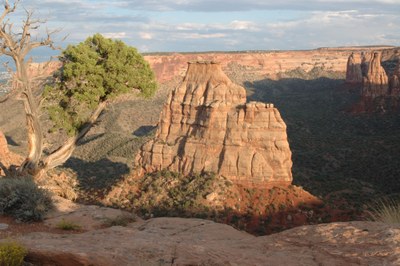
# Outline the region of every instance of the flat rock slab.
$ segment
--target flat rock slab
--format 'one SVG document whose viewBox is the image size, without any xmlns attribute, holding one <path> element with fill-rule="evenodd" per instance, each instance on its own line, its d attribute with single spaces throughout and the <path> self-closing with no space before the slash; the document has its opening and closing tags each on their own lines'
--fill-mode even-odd
<svg viewBox="0 0 400 266">
<path fill-rule="evenodd" d="M 4 223 L 0 223 L 0 230 L 4 230 L 8 229 L 9 225 Z"/>
<path fill-rule="evenodd" d="M 325 224 L 299 227 L 269 236 L 256 237 L 226 225 L 199 219 L 169 218 L 157 218 L 138 222 L 125 227 L 118 226 L 79 234 L 59 235 L 47 233 L 32 233 L 16 239 L 29 249 L 28 261 L 42 265 L 155 265 L 311 265 L 400 265 L 400 225 L 391 226 L 382 223 L 366 222 L 352 222 Z"/>
<path fill-rule="evenodd" d="M 141 218 L 139 218 L 130 213 L 126 211 L 93 205 L 85 205 L 77 204 L 63 198 L 59 197 L 54 197 L 54 204 L 55 206 L 54 210 L 47 214 L 44 222 L 48 227 L 56 228 L 63 221 L 79 226 L 83 230 L 87 230 L 85 231 L 103 228 L 108 224 L 118 220 L 125 219 L 137 220 Z"/>
</svg>

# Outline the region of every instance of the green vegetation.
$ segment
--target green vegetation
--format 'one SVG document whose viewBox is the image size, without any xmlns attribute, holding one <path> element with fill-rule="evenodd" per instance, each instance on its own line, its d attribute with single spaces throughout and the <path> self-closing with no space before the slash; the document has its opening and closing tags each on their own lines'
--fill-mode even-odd
<svg viewBox="0 0 400 266">
<path fill-rule="evenodd" d="M 334 79 L 340 79 L 344 78 L 344 76 L 342 72 L 334 71 L 327 69 L 326 70 L 324 66 L 314 66 L 310 71 L 306 71 L 302 68 L 300 67 L 296 67 L 298 68 L 292 70 L 280 73 L 278 75 L 280 79 L 289 78 L 293 78 L 307 80 L 311 80 L 323 77 Z"/>
<path fill-rule="evenodd" d="M 29 55 L 32 50 L 41 47 L 55 48 L 50 32 L 44 39 L 38 36 L 32 37 L 33 33 L 38 32 L 42 20 L 32 18 L 33 13 L 27 10 L 26 15 L 17 31 L 13 25 L 14 21 L 20 19 L 11 16 L 17 10 L 18 0 L 11 5 L 6 1 L 0 20 L 4 26 L 0 28 L 0 38 L 2 54 L 9 57 L 13 60 L 16 69 L 15 74 L 16 86 L 12 86 L 12 91 L 9 95 L 20 94 L 24 107 L 21 111 L 25 112 L 28 149 L 26 158 L 17 170 L 19 176 L 32 176 L 37 180 L 45 179 L 48 171 L 66 162 L 70 157 L 78 144 L 95 124 L 109 103 L 117 96 L 134 91 L 145 97 L 153 95 L 157 88 L 153 72 L 147 63 L 135 48 L 126 46 L 122 41 L 115 41 L 105 38 L 101 34 L 96 34 L 80 44 L 68 46 L 61 56 L 62 67 L 52 84 L 47 84 L 43 93 L 42 86 L 50 81 L 43 77 L 44 73 L 38 73 L 36 77 L 30 76 L 29 68 L 32 61 Z M 67 132 L 71 137 L 58 147 L 49 147 L 50 142 L 44 141 L 44 133 L 41 116 L 41 103 L 45 103 L 50 117 L 54 123 L 54 129 Z M 8 95 L 0 101 L 7 101 Z"/>
<path fill-rule="evenodd" d="M 107 218 L 105 219 L 103 224 L 108 227 L 115 226 L 127 226 L 128 224 L 136 221 L 136 217 L 132 214 L 128 214 L 124 215 L 120 215 L 112 219 L 111 218 Z"/>
<path fill-rule="evenodd" d="M 221 209 L 224 207 L 218 202 L 219 194 L 227 195 L 227 191 L 230 184 L 226 179 L 218 177 L 216 175 L 209 173 L 198 175 L 185 176 L 181 174 L 163 170 L 163 171 L 147 175 L 142 178 L 131 183 L 123 196 L 113 200 L 115 205 L 137 210 L 145 217 L 160 216 L 200 217 L 204 218 L 212 215 L 214 209 Z"/>
<path fill-rule="evenodd" d="M 120 94 L 132 92 L 136 90 L 143 96 L 148 97 L 153 95 L 157 89 L 157 85 L 152 71 L 148 64 L 135 48 L 127 46 L 121 41 L 108 39 L 99 34 L 96 34 L 77 45 L 70 45 L 63 52 L 61 59 L 64 65 L 55 84 L 46 88 L 45 96 L 51 99 L 51 103 L 48 107 L 49 113 L 51 118 L 55 123 L 57 127 L 66 129 L 69 133 L 75 133 L 86 121 L 89 116 L 96 108 L 101 103 L 114 98 Z"/>
<path fill-rule="evenodd" d="M 358 88 L 346 87 L 343 80 L 320 78 L 312 80 L 306 80 L 295 78 L 288 78 L 276 81 L 267 79 L 245 84 L 249 91 L 249 100 L 256 100 L 274 103 L 279 110 L 287 126 L 289 144 L 292 152 L 294 184 L 301 186 L 314 195 L 324 198 L 335 205 L 339 204 L 348 209 L 354 208 L 359 210 L 363 209 L 363 205 L 369 203 L 371 198 L 400 193 L 400 184 L 398 180 L 400 173 L 400 141 L 400 115 L 391 113 L 381 114 L 358 114 L 349 112 L 350 108 L 360 100 Z"/>
<path fill-rule="evenodd" d="M 48 191 L 38 187 L 31 178 L 6 178 L 0 179 L 0 214 L 10 215 L 21 221 L 35 221 L 42 220 L 46 212 L 52 208 L 52 204 L 51 197 Z"/>
<path fill-rule="evenodd" d="M 370 210 L 368 213 L 373 221 L 381 222 L 391 224 L 399 224 L 400 222 L 400 199 L 384 199 L 386 200 L 382 200 L 378 201 L 371 205 Z"/>
<path fill-rule="evenodd" d="M 80 230 L 81 228 L 81 226 L 71 221 L 68 221 L 64 219 L 62 219 L 56 226 L 56 228 L 63 230 L 71 231 L 72 230 Z"/>
<path fill-rule="evenodd" d="M 27 252 L 26 248 L 16 242 L 13 241 L 9 242 L 11 241 L 7 242 L 0 243 L 0 265 L 3 266 L 18 266 L 23 265 L 23 261 L 28 252 Z"/>
</svg>

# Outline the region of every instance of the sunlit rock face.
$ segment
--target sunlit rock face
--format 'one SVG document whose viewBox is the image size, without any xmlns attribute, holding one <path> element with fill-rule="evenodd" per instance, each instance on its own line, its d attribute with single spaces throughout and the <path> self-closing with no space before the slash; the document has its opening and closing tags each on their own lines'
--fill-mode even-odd
<svg viewBox="0 0 400 266">
<path fill-rule="evenodd" d="M 400 109 L 400 62 L 398 52 L 399 51 L 396 50 L 392 51 L 361 53 L 361 55 L 351 54 L 348 59 L 346 78 L 346 83 L 358 85 L 361 87 L 361 99 L 353 108 L 355 112 L 379 112 L 383 113 L 389 111 L 395 111 Z M 360 72 L 362 77 L 360 80 Z"/>
<path fill-rule="evenodd" d="M 136 162 L 144 172 L 151 172 L 163 169 L 189 174 L 207 172 L 213 172 L 233 180 L 238 180 L 260 182 L 292 182 L 292 176 L 291 170 L 292 164 L 291 155 L 286 132 L 286 125 L 282 119 L 278 110 L 271 104 L 256 102 L 246 103 L 246 92 L 244 88 L 232 82 L 221 69 L 220 64 L 212 62 L 196 62 L 189 63 L 186 75 L 181 85 L 171 92 L 163 108 L 155 138 L 145 144 L 136 158 Z"/>
</svg>

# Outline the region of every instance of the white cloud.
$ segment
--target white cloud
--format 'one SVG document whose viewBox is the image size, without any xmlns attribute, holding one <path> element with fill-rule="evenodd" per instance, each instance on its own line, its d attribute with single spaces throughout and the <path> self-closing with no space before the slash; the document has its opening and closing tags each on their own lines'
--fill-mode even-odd
<svg viewBox="0 0 400 266">
<path fill-rule="evenodd" d="M 111 2 L 118 5 L 137 10 L 158 11 L 165 12 L 169 11 L 206 12 L 223 12 L 236 11 L 265 10 L 318 10 L 322 11 L 333 10 L 364 9 L 369 9 L 370 8 L 390 11 L 393 12 L 393 8 L 399 9 L 400 3 L 398 0 L 305 0 L 301 1 L 295 0 L 264 1 L 260 0 L 221 0 L 217 1 L 213 0 L 162 0 L 154 1 L 132 0 L 117 0 Z M 109 2 L 111 1 L 99 0 L 99 2 Z"/>
<path fill-rule="evenodd" d="M 149 40 L 153 39 L 153 35 L 151 33 L 147 32 L 139 32 L 139 35 L 141 39 L 145 40 Z"/>
<path fill-rule="evenodd" d="M 273 1 L 251 0 L 222 0 L 218 1 L 204 0 L 95 0 L 31 0 L 19 2 L 23 7 L 37 9 L 36 15 L 48 18 L 48 22 L 41 29 L 41 34 L 46 28 L 53 29 L 62 28 L 61 37 L 68 35 L 67 43 L 77 43 L 98 32 L 103 33 L 107 37 L 121 39 L 143 51 L 243 50 L 280 49 L 304 49 L 322 46 L 341 46 L 349 44 L 378 44 L 400 45 L 400 0 L 285 0 Z M 25 14 L 22 8 L 17 23 Z"/>
<path fill-rule="evenodd" d="M 196 33 L 190 33 L 192 34 L 187 34 L 181 35 L 182 38 L 187 39 L 203 39 L 218 38 L 222 38 L 226 37 L 226 35 L 221 33 L 202 34 Z"/>
<path fill-rule="evenodd" d="M 196 23 L 183 23 L 176 26 L 176 30 L 183 31 L 201 30 L 207 29 L 205 28 L 208 27 L 204 24 Z"/>
<path fill-rule="evenodd" d="M 245 21 L 233 20 L 229 25 L 229 27 L 235 30 L 245 30 L 254 31 L 258 31 L 259 29 L 257 26 L 257 24 L 251 21 Z"/>
<path fill-rule="evenodd" d="M 107 38 L 118 39 L 123 39 L 127 37 L 127 33 L 125 32 L 110 32 L 108 33 L 103 33 L 103 36 Z"/>
</svg>

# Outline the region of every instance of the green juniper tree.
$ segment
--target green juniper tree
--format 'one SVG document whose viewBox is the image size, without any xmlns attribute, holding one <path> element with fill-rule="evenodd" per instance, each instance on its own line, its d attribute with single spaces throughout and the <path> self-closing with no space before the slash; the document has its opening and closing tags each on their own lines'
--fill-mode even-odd
<svg viewBox="0 0 400 266">
<path fill-rule="evenodd" d="M 98 33 L 79 44 L 74 46 L 69 46 L 63 52 L 61 59 L 63 66 L 60 75 L 53 86 L 47 86 L 45 92 L 50 104 L 48 108 L 51 119 L 55 122 L 56 127 L 63 128 L 72 136 L 67 142 L 44 161 L 46 166 L 50 169 L 65 162 L 71 155 L 78 141 L 83 138 L 94 124 L 108 103 L 117 96 L 134 90 L 139 91 L 142 96 L 149 97 L 155 93 L 157 86 L 153 73 L 148 64 L 135 48 L 127 46 L 122 41 L 107 39 Z"/>
</svg>

